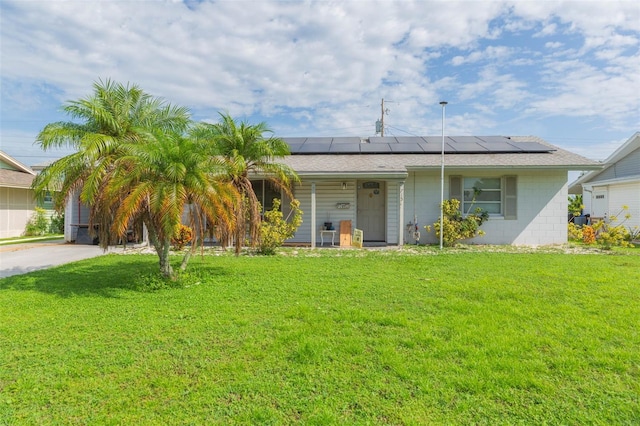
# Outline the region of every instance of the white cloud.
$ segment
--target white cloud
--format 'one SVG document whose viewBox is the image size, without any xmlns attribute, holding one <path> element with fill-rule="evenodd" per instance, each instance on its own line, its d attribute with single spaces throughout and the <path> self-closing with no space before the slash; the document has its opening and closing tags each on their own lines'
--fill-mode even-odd
<svg viewBox="0 0 640 426">
<path fill-rule="evenodd" d="M 43 106 L 43 99 L 56 98 L 59 102 L 89 95 L 92 82 L 100 77 L 135 83 L 151 93 L 192 108 L 198 117 L 217 120 L 217 111 L 226 110 L 239 117 L 259 116 L 280 123 L 279 131 L 295 133 L 342 129 L 338 133 L 369 134 L 378 115 L 380 98 L 392 100 L 388 124 L 413 133 L 439 132 L 439 100 L 446 98 L 452 102 L 451 128 L 466 133 L 480 132 L 521 115 L 598 117 L 622 130 L 639 123 L 632 115 L 638 111 L 638 48 L 640 12 L 634 2 L 479 2 L 367 1 L 335 2 L 227 1 L 179 2 L 105 1 L 85 2 L 4 0 L 0 3 L 3 107 L 33 111 Z M 509 36 L 536 37 L 537 46 L 508 44 Z"/>
</svg>

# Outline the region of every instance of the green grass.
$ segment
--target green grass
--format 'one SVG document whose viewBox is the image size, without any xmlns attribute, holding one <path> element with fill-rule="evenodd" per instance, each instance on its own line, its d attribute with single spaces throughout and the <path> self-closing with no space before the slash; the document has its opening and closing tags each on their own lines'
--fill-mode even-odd
<svg viewBox="0 0 640 426">
<path fill-rule="evenodd" d="M 56 240 L 64 238 L 64 234 L 50 234 L 43 236 L 25 236 L 5 238 L 0 239 L 0 245 L 17 244 L 32 242 L 39 241 Z"/>
<path fill-rule="evenodd" d="M 204 256 L 193 259 L 189 274 L 178 283 L 165 285 L 152 274 L 157 270 L 157 257 L 110 255 L 61 267 L 0 280 L 0 424 L 576 424 L 640 424 L 640 256 L 634 251 L 599 254 L 499 253 L 420 250 L 414 254 L 392 252 L 322 251 L 290 250 L 277 257 Z"/>
</svg>

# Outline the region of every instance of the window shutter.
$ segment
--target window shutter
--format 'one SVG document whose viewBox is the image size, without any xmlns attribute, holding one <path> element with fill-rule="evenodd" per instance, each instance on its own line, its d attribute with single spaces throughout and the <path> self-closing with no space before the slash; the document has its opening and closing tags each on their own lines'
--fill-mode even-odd
<svg viewBox="0 0 640 426">
<path fill-rule="evenodd" d="M 462 199 L 463 195 L 462 194 L 463 190 L 462 185 L 463 185 L 463 181 L 461 176 L 450 176 L 449 191 L 449 199 L 456 199 L 460 201 L 460 205 L 459 209 L 461 212 L 462 206 Z"/>
<path fill-rule="evenodd" d="M 450 176 L 449 197 L 451 199 L 456 199 L 462 201 L 462 176 Z"/>
<path fill-rule="evenodd" d="M 504 219 L 513 220 L 517 219 L 517 181 L 516 176 L 505 176 L 504 180 L 505 184 L 504 199 Z"/>
</svg>

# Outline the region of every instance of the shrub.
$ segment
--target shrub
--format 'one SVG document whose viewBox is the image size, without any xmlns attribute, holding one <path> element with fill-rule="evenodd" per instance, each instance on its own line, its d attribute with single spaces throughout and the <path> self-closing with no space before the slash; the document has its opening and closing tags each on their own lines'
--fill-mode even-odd
<svg viewBox="0 0 640 426">
<path fill-rule="evenodd" d="M 488 219 L 489 213 L 477 207 L 474 212 L 463 216 L 459 209 L 460 205 L 460 201 L 456 199 L 452 199 L 443 201 L 443 244 L 447 246 L 454 246 L 458 241 L 484 235 L 484 231 L 479 229 L 482 224 Z M 440 218 L 433 225 L 437 237 L 440 238 Z M 429 233 L 431 230 L 431 225 L 428 225 L 424 227 Z"/>
<path fill-rule="evenodd" d="M 25 234 L 27 236 L 39 236 L 47 234 L 49 230 L 49 221 L 46 215 L 46 210 L 39 207 L 35 207 L 35 212 L 29 220 L 26 225 Z"/>
<path fill-rule="evenodd" d="M 64 213 L 60 214 L 61 213 L 56 213 L 55 215 L 51 217 L 51 221 L 49 229 L 49 232 L 53 234 L 60 234 L 64 233 L 64 222 L 65 218 Z"/>
<path fill-rule="evenodd" d="M 632 245 L 629 241 L 629 232 L 623 225 L 611 226 L 611 224 L 601 221 L 593 226 L 595 233 L 595 242 L 603 249 L 608 250 L 615 246 L 626 247 L 631 247 Z"/>
<path fill-rule="evenodd" d="M 185 245 L 192 241 L 193 235 L 192 229 L 190 227 L 180 224 L 176 229 L 173 237 L 171 241 L 172 247 L 173 245 L 174 250 L 179 251 L 183 249 Z"/>
<path fill-rule="evenodd" d="M 574 241 L 582 241 L 583 239 L 583 228 L 580 226 L 572 222 L 568 222 L 568 239 Z"/>
<path fill-rule="evenodd" d="M 595 232 L 593 227 L 589 225 L 586 225 L 582 227 L 582 240 L 584 244 L 591 244 L 595 243 Z"/>
<path fill-rule="evenodd" d="M 302 212 L 299 207 L 299 200 L 293 200 L 290 204 L 291 210 L 285 220 L 283 214 L 280 210 L 280 199 L 274 199 L 272 210 L 265 212 L 264 219 L 261 224 L 260 231 L 260 237 L 258 247 L 258 254 L 271 255 L 275 254 L 276 248 L 281 247 L 285 240 L 294 236 L 295 232 L 302 222 Z"/>
</svg>

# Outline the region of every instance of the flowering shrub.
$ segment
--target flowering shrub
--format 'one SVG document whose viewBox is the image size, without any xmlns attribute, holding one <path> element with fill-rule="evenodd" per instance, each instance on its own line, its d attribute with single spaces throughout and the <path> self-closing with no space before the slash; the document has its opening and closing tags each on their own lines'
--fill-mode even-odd
<svg viewBox="0 0 640 426">
<path fill-rule="evenodd" d="M 578 241 L 582 241 L 583 239 L 583 228 L 579 225 L 574 224 L 576 223 L 570 222 L 568 224 L 568 238 L 569 240 Z"/>
<path fill-rule="evenodd" d="M 596 234 L 596 241 L 601 248 L 608 250 L 615 246 L 626 247 L 631 247 L 632 245 L 629 241 L 629 232 L 623 225 L 613 226 L 602 221 L 594 225 L 593 228 Z"/>
<path fill-rule="evenodd" d="M 172 238 L 171 243 L 174 249 L 174 250 L 178 251 L 183 249 L 185 245 L 192 241 L 193 235 L 192 229 L 190 227 L 183 225 L 179 225 L 176 229 Z"/>
<path fill-rule="evenodd" d="M 261 224 L 260 231 L 260 238 L 258 246 L 258 253 L 266 255 L 271 255 L 275 254 L 275 250 L 283 244 L 285 240 L 294 236 L 295 232 L 302 222 L 302 212 L 299 207 L 299 200 L 293 200 L 290 204 L 291 210 L 286 220 L 280 210 L 280 199 L 273 199 L 273 209 L 264 213 L 264 219 Z"/>
<path fill-rule="evenodd" d="M 585 244 L 597 244 L 603 249 L 610 249 L 615 246 L 626 247 L 633 247 L 632 240 L 637 237 L 637 229 L 625 228 L 622 224 L 632 216 L 628 213 L 625 213 L 622 223 L 615 225 L 618 220 L 619 214 L 610 216 L 607 221 L 599 221 L 591 225 L 585 225 L 581 227 L 572 223 L 568 223 L 568 239 L 581 241 Z M 620 213 L 628 210 L 628 206 L 623 206 Z"/>
<path fill-rule="evenodd" d="M 593 227 L 589 225 L 585 225 L 582 229 L 582 239 L 583 243 L 587 244 L 591 244 L 595 243 L 596 239 L 596 237 L 595 232 Z"/>
<path fill-rule="evenodd" d="M 474 212 L 470 213 L 463 217 L 462 213 L 459 211 L 460 201 L 456 199 L 443 200 L 443 244 L 447 246 L 454 246 L 458 241 L 484 235 L 484 232 L 478 228 L 488 219 L 489 213 L 477 207 Z M 433 226 L 436 236 L 440 238 L 440 218 Z M 428 225 L 424 227 L 429 233 L 431 230 L 431 225 Z"/>
</svg>

